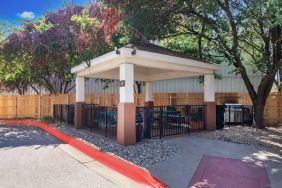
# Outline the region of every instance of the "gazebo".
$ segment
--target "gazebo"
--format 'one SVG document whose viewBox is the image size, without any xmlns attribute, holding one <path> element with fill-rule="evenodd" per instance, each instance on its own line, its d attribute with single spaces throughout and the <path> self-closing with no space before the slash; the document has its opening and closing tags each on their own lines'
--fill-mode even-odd
<svg viewBox="0 0 282 188">
<path fill-rule="evenodd" d="M 194 57 L 183 54 L 149 43 L 138 43 L 136 44 L 130 44 L 113 51 L 72 68 L 71 72 L 76 74 L 76 92 L 75 115 L 75 128 L 81 128 L 83 123 L 82 119 L 83 105 L 85 102 L 85 77 L 91 77 L 95 78 L 119 80 L 119 88 L 120 86 L 119 96 L 117 130 L 117 143 L 124 145 L 131 145 L 136 143 L 136 127 L 135 123 L 136 113 L 136 107 L 134 101 L 134 81 L 141 81 L 145 82 L 145 107 L 149 107 L 153 106 L 152 87 L 152 82 L 160 80 L 164 80 L 197 76 L 204 75 L 204 101 L 206 106 L 205 111 L 206 130 L 215 130 L 216 126 L 216 111 L 215 96 L 214 71 L 219 71 L 219 66 Z"/>
</svg>

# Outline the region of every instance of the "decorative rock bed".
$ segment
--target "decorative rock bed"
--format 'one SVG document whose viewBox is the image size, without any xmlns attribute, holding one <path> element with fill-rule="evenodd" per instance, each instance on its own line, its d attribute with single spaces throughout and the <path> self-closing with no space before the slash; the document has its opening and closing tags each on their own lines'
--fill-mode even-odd
<svg viewBox="0 0 282 188">
<path fill-rule="evenodd" d="M 89 144 L 94 147 L 102 151 L 118 157 L 122 159 L 133 163 L 137 165 L 142 167 L 146 167 L 153 164 L 179 156 L 182 152 L 182 148 L 180 147 L 159 139 L 152 139 L 144 140 L 140 142 L 133 146 L 123 146 L 116 143 L 115 140 L 112 140 L 89 131 L 88 130 L 78 129 L 62 123 L 57 124 L 52 124 L 53 127 L 59 130 L 64 133 L 74 137 Z"/>
<path fill-rule="evenodd" d="M 217 130 L 212 132 L 201 132 L 195 133 L 196 135 L 207 138 L 222 140 L 235 143 L 252 145 L 256 147 L 262 147 L 263 149 L 278 153 L 278 154 L 282 155 L 282 127 L 273 128 L 269 128 L 263 129 L 263 130 L 250 127 L 234 126 L 229 127 L 231 128 L 225 128 L 221 130 Z"/>
</svg>

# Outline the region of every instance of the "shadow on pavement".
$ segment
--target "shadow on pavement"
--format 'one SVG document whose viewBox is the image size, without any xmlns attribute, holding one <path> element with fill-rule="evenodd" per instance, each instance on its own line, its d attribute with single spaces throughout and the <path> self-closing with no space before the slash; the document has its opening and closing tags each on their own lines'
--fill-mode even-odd
<svg viewBox="0 0 282 188">
<path fill-rule="evenodd" d="M 6 150 L 17 147 L 26 146 L 34 146 L 33 149 L 39 149 L 39 148 L 52 145 L 52 146 L 57 147 L 61 142 L 55 138 L 49 136 L 49 134 L 44 132 L 44 131 L 39 128 L 30 126 L 20 125 L 12 125 L 0 124 L 0 149 L 2 150 Z"/>
<path fill-rule="evenodd" d="M 205 138 L 199 137 L 195 135 L 183 135 L 185 136 L 173 137 L 165 140 L 171 143 L 182 147 L 183 149 L 182 154 L 173 159 L 157 163 L 147 168 L 149 171 L 161 180 L 166 183 L 172 187 L 177 188 L 187 187 L 194 173 L 198 166 L 201 159 L 204 155 L 209 155 L 214 156 L 234 159 L 238 159 L 244 161 L 253 161 L 257 165 L 265 165 L 267 172 L 272 188 L 280 188 L 282 183 L 282 156 L 277 153 L 269 151 L 264 150 L 263 148 L 251 146 L 244 144 L 239 144 L 227 142 L 219 140 Z M 224 178 L 230 178 L 229 176 Z"/>
</svg>

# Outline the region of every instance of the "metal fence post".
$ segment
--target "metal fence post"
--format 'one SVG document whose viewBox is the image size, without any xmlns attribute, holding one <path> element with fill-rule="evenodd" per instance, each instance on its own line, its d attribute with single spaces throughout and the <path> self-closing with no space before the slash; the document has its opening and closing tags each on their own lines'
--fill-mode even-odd
<svg viewBox="0 0 282 188">
<path fill-rule="evenodd" d="M 106 136 L 107 138 L 107 134 L 108 122 L 108 116 L 107 107 L 105 107 L 105 111 L 106 125 L 106 134 L 105 132 Z"/>
<path fill-rule="evenodd" d="M 63 120 L 63 108 L 62 107 L 64 106 L 60 105 L 60 120 L 62 124 Z"/>
<path fill-rule="evenodd" d="M 90 129 L 92 133 L 93 130 L 93 107 L 95 107 L 91 105 L 90 108 Z"/>
<path fill-rule="evenodd" d="M 161 139 L 163 135 L 163 127 L 164 129 L 163 122 L 164 124 L 163 117 L 163 106 L 161 106 L 160 109 L 159 120 L 159 124 L 160 138 Z"/>
<path fill-rule="evenodd" d="M 41 96 L 39 95 L 38 109 L 38 117 L 40 120 L 41 116 Z"/>
<path fill-rule="evenodd" d="M 88 125 L 86 123 L 88 117 L 87 112 L 87 107 L 84 103 L 83 105 L 85 106 L 81 109 L 83 110 L 84 117 L 83 115 L 83 120 L 82 121 L 84 126 Z"/>
<path fill-rule="evenodd" d="M 143 108 L 144 118 L 145 132 L 144 130 L 145 134 L 144 137 L 148 138 L 149 139 L 151 138 L 152 130 L 151 131 L 152 127 L 152 117 L 150 116 L 154 115 L 150 113 L 154 113 L 150 111 L 152 110 L 148 108 Z"/>
<path fill-rule="evenodd" d="M 69 121 L 70 117 L 70 111 L 69 107 L 71 106 L 67 105 L 67 122 L 69 125 L 70 119 Z"/>
<path fill-rule="evenodd" d="M 242 123 L 241 121 L 242 125 L 243 127 L 244 125 L 244 113 L 245 109 L 243 105 L 242 108 Z"/>
<path fill-rule="evenodd" d="M 229 117 L 229 122 L 228 123 L 230 128 L 231 117 L 230 110 L 230 106 L 229 104 L 228 109 L 229 113 L 228 111 Z"/>
</svg>

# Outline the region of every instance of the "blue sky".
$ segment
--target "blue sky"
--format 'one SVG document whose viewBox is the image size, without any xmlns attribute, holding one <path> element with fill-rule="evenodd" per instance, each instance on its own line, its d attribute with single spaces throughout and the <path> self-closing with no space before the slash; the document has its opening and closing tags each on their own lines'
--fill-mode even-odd
<svg viewBox="0 0 282 188">
<path fill-rule="evenodd" d="M 51 10 L 56 10 L 62 7 L 67 3 L 72 3 L 79 5 L 83 5 L 87 4 L 90 0 L 0 0 L 0 21 L 7 21 L 11 24 L 16 25 L 20 24 L 23 19 L 26 18 L 33 18 L 33 17 L 37 18 L 43 16 L 46 11 Z"/>
</svg>

